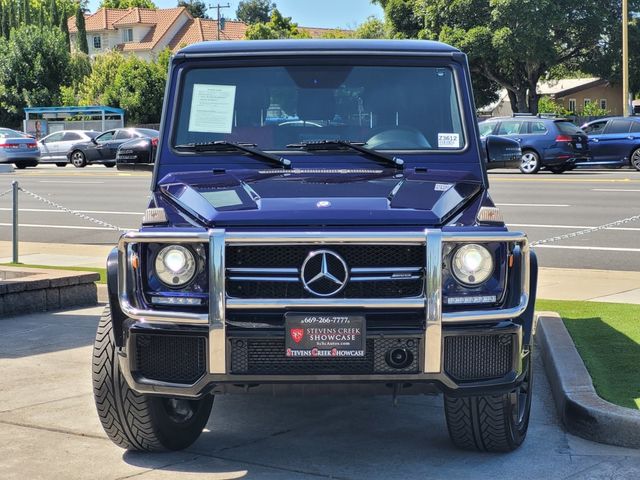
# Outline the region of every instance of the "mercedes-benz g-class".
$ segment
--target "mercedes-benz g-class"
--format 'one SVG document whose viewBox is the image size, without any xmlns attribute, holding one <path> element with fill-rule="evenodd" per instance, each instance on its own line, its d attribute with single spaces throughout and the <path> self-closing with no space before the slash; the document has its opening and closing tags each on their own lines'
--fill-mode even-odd
<svg viewBox="0 0 640 480">
<path fill-rule="evenodd" d="M 209 418 L 214 395 L 255 393 L 312 395 L 345 392 L 398 395 L 442 393 L 451 441 L 463 448 L 505 452 L 519 447 L 527 432 L 531 401 L 533 308 L 535 299 L 536 265 L 524 234 L 508 231 L 488 192 L 487 159 L 502 161 L 520 158 L 517 143 L 494 137 L 480 143 L 467 57 L 455 48 L 430 41 L 301 41 L 207 42 L 185 48 L 172 57 L 152 178 L 150 202 L 139 231 L 125 233 L 107 261 L 109 303 L 98 328 L 93 359 L 93 383 L 99 416 L 110 439 L 124 448 L 140 450 L 182 449 L 196 440 Z"/>
</svg>

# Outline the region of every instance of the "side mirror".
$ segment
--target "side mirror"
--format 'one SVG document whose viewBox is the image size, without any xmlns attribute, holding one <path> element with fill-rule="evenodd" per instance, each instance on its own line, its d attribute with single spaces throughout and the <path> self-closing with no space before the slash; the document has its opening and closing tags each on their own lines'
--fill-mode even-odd
<svg viewBox="0 0 640 480">
<path fill-rule="evenodd" d="M 116 159 L 116 165 L 118 170 L 125 171 L 153 171 L 154 165 L 154 148 L 153 141 L 148 138 L 141 138 L 123 143 L 117 150 Z"/>
<path fill-rule="evenodd" d="M 504 137 L 492 135 L 488 135 L 484 140 L 486 145 L 486 150 L 489 168 L 496 167 L 518 166 L 521 160 L 522 153 L 520 145 L 517 141 Z"/>
<path fill-rule="evenodd" d="M 98 144 L 97 140 L 95 139 L 97 138 L 91 138 L 91 142 L 96 145 Z"/>
</svg>

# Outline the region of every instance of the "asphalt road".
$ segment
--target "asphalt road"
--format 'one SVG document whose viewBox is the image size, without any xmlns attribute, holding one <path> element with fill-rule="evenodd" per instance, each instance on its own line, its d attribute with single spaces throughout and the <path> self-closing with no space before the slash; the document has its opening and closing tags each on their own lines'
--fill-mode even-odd
<svg viewBox="0 0 640 480">
<path fill-rule="evenodd" d="M 87 309 L 38 314 L 0 320 L 0 376 L 3 380 L 0 398 L 0 473 L 3 480 L 44 479 L 183 479 L 269 479 L 276 480 L 335 479 L 350 480 L 459 479 L 532 480 L 635 479 L 640 478 L 640 451 L 597 444 L 569 435 L 561 428 L 539 354 L 534 350 L 534 395 L 528 436 L 521 449 L 509 454 L 486 454 L 456 450 L 448 439 L 441 396 L 400 397 L 395 408 L 390 395 L 373 397 L 337 396 L 281 397 L 261 396 L 217 396 L 207 427 L 196 443 L 184 451 L 149 454 L 126 452 L 112 444 L 106 437 L 98 421 L 91 389 L 91 346 L 102 307 Z"/>
<path fill-rule="evenodd" d="M 543 172 L 533 176 L 525 176 L 515 171 L 490 172 L 491 193 L 512 229 L 525 231 L 532 241 L 544 239 L 640 214 L 640 172 L 628 169 L 615 170 L 580 170 L 559 175 Z M 10 174 L 0 174 L 0 194 L 9 188 L 12 180 L 17 179 L 23 188 L 64 206 L 125 229 L 137 227 L 147 202 L 150 177 L 147 173 L 121 172 L 98 165 L 79 170 L 71 167 L 61 168 L 47 165 Z M 640 270 L 640 222 L 636 221 L 617 227 L 536 247 L 541 266 L 552 267 L 593 268 L 615 270 Z M 20 238 L 24 241 L 62 243 L 114 244 L 119 234 L 107 227 L 58 210 L 25 194 L 20 195 Z M 11 195 L 0 196 L 0 240 L 11 240 Z"/>
</svg>

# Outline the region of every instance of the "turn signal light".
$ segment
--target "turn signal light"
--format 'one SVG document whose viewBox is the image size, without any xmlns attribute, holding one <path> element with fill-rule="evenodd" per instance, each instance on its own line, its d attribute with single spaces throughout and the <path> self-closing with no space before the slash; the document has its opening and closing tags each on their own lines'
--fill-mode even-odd
<svg viewBox="0 0 640 480">
<path fill-rule="evenodd" d="M 490 207 L 484 206 L 479 209 L 477 216 L 477 221 L 483 223 L 483 222 L 502 223 L 504 220 L 501 212 L 499 208 L 495 207 Z"/>
</svg>

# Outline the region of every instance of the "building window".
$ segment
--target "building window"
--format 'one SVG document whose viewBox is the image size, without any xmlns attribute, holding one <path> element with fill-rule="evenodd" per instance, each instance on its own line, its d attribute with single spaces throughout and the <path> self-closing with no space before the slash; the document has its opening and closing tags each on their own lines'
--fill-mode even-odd
<svg viewBox="0 0 640 480">
<path fill-rule="evenodd" d="M 101 49 L 101 37 L 99 36 L 94 36 L 93 39 L 93 48 L 96 49 Z"/>
<path fill-rule="evenodd" d="M 133 29 L 125 29 L 123 32 L 123 41 L 126 42 L 132 42 L 133 40 Z"/>
<path fill-rule="evenodd" d="M 584 105 L 585 107 L 589 104 L 591 103 L 591 99 L 589 98 L 584 98 Z"/>
<path fill-rule="evenodd" d="M 599 105 L 601 109 L 606 110 L 607 108 L 607 99 L 600 99 L 600 101 Z"/>
<path fill-rule="evenodd" d="M 568 110 L 571 112 L 575 112 L 576 110 L 576 103 L 577 103 L 575 98 L 571 98 L 573 99 L 569 99 Z"/>
</svg>

